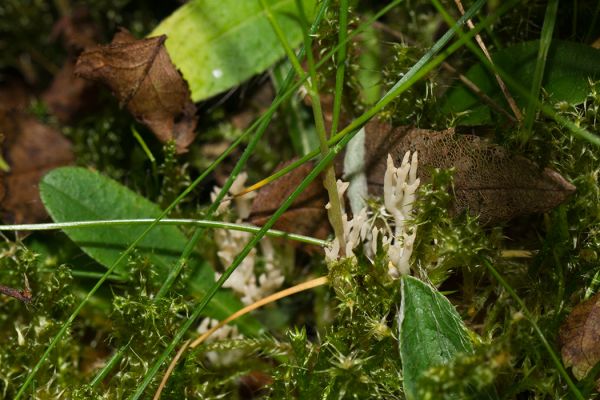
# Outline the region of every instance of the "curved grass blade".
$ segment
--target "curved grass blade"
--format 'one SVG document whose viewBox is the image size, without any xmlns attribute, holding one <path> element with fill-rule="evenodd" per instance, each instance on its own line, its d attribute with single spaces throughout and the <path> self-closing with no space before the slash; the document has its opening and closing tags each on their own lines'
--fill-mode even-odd
<svg viewBox="0 0 600 400">
<path fill-rule="evenodd" d="M 486 267 L 493 276 L 516 302 L 527 319 L 532 325 L 542 344 L 546 349 L 559 373 L 565 381 L 575 398 L 579 400 L 584 400 L 583 396 L 563 366 L 557 354 L 547 340 L 523 301 L 509 284 L 504 279 L 494 267 L 488 259 L 483 259 L 483 262 Z"/>
<path fill-rule="evenodd" d="M 93 220 L 76 221 L 57 223 L 24 224 L 16 225 L 0 225 L 0 231 L 42 231 L 72 229 L 79 229 L 112 226 L 110 227 L 136 225 L 147 226 L 156 220 L 153 218 L 140 218 L 138 219 Z M 190 219 L 172 219 L 166 218 L 159 221 L 158 225 L 173 226 L 192 226 L 215 229 L 225 229 L 243 232 L 254 233 L 259 231 L 260 227 L 247 224 L 208 220 Z M 270 229 L 265 236 L 276 238 L 287 239 L 301 243 L 309 244 L 323 247 L 328 243 L 327 241 L 307 236 L 290 233 L 280 230 Z"/>
</svg>

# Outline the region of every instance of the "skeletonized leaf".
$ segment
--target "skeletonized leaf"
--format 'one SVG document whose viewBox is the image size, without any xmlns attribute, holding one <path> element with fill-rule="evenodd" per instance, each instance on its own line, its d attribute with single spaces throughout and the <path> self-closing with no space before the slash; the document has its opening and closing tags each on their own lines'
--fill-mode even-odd
<svg viewBox="0 0 600 400">
<path fill-rule="evenodd" d="M 548 211 L 565 201 L 576 188 L 555 171 L 548 168 L 541 169 L 536 164 L 521 156 L 512 155 L 503 147 L 489 143 L 477 136 L 456 134 L 452 129 L 444 131 L 434 131 L 409 127 L 394 127 L 378 121 L 373 121 L 366 125 L 366 160 L 367 176 L 371 193 L 381 194 L 383 178 L 386 166 L 386 156 L 389 152 L 397 164 L 406 151 L 418 151 L 419 163 L 419 176 L 422 182 L 428 181 L 434 168 L 455 168 L 454 185 L 455 207 L 457 212 L 467 211 L 480 215 L 482 222 L 491 223 L 508 220 L 518 216 Z"/>
<path fill-rule="evenodd" d="M 566 367 L 572 367 L 573 375 L 580 380 L 586 377 L 588 373 L 600 360 L 600 293 L 585 301 L 576 306 L 569 315 L 561 327 L 560 332 L 560 341 L 562 346 L 561 353 L 563 361 Z"/>
<path fill-rule="evenodd" d="M 162 142 L 174 139 L 178 152 L 185 152 L 195 137 L 194 130 L 197 124 L 196 109 L 190 98 L 190 93 L 186 83 L 171 61 L 164 47 L 165 35 L 140 40 L 136 40 L 128 31 L 121 30 L 115 36 L 110 44 L 89 49 L 80 55 L 75 68 L 75 73 L 83 78 L 99 81 L 110 87 L 122 106 L 126 106 L 136 119 L 149 127 Z"/>
</svg>

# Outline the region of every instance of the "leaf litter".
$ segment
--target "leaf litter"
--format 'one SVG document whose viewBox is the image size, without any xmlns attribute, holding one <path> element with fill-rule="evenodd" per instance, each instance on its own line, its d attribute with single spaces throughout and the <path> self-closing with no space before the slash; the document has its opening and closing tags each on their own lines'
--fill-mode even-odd
<svg viewBox="0 0 600 400">
<path fill-rule="evenodd" d="M 195 130 L 197 123 L 196 108 L 190 97 L 190 92 L 187 84 L 170 59 L 164 46 L 166 35 L 138 40 L 125 29 L 121 29 L 114 37 L 109 45 L 101 45 L 86 49 L 80 56 L 75 67 L 75 74 L 86 79 L 102 82 L 110 88 L 122 107 L 126 107 L 137 120 L 150 128 L 159 140 L 164 143 L 173 140 L 179 153 L 184 153 L 195 138 Z"/>
</svg>

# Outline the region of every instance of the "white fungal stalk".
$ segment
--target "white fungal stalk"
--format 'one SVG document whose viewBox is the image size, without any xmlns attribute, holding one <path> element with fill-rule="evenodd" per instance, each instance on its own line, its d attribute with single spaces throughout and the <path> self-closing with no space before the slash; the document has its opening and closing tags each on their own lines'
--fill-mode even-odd
<svg viewBox="0 0 600 400">
<path fill-rule="evenodd" d="M 416 197 L 416 191 L 421 181 L 416 177 L 418 164 L 418 156 L 416 152 L 411 157 L 410 152 L 406 152 L 401 163 L 400 167 L 396 168 L 390 155 L 388 155 L 386 172 L 384 178 L 384 204 L 387 211 L 392 215 L 395 226 L 393 238 L 384 236 L 382 239 L 387 245 L 388 256 L 390 261 L 390 274 L 395 277 L 409 273 L 410 269 L 409 261 L 411 256 L 416 235 L 416 230 L 408 225 L 407 221 L 412 218 L 413 205 Z"/>
<path fill-rule="evenodd" d="M 389 218 L 384 221 L 383 227 L 376 226 L 372 212 L 365 207 L 350 220 L 343 209 L 343 218 L 344 238 L 346 242 L 345 257 L 354 257 L 353 251 L 359 244 L 363 243 L 365 254 L 371 258 L 376 254 L 378 240 L 380 240 L 388 254 L 390 275 L 394 277 L 410 273 L 410 260 L 417 231 L 408 223 L 413 217 L 413 206 L 420 181 L 417 177 L 418 159 L 417 153 L 406 152 L 398 169 L 394 165 L 392 157 L 388 154 L 387 167 L 384 178 L 384 210 L 380 213 L 383 215 L 388 214 Z M 327 260 L 335 260 L 339 258 L 340 246 L 336 238 L 325 251 Z M 349 184 L 339 181 L 338 180 L 338 193 L 341 200 Z M 394 227 L 393 231 L 390 226 Z"/>
</svg>

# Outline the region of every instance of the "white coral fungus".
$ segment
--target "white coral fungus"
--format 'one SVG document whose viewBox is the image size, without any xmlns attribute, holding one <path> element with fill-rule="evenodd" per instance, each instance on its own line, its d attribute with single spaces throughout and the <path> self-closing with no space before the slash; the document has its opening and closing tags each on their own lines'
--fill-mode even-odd
<svg viewBox="0 0 600 400">
<path fill-rule="evenodd" d="M 275 252 L 271 242 L 265 237 L 260 243 L 264 264 L 264 271 L 257 277 L 255 273 L 255 268 L 257 257 L 257 250 L 253 249 L 236 269 L 222 287 L 230 288 L 240 296 L 243 303 L 248 305 L 274 292 L 283 284 L 284 278 L 280 269 L 276 267 Z M 218 247 L 218 256 L 223 266 L 228 267 L 242 250 L 251 238 L 251 234 L 246 232 L 219 229 L 215 231 L 215 240 Z M 235 209 L 239 217 L 236 222 L 240 223 L 250 215 L 253 198 L 256 194 L 252 192 L 235 198 Z M 239 193 L 244 190 L 247 177 L 247 173 L 241 173 L 234 181 L 229 191 L 233 195 Z M 213 201 L 217 196 L 213 194 Z"/>
<path fill-rule="evenodd" d="M 252 249 L 242 262 L 225 282 L 223 288 L 230 288 L 240 297 L 243 304 L 249 305 L 277 291 L 283 283 L 284 276 L 279 268 L 275 251 L 271 242 L 268 238 L 263 238 L 260 243 L 260 254 L 263 265 L 262 272 L 257 276 L 255 269 L 259 256 L 256 248 Z M 251 237 L 251 233 L 222 229 L 216 229 L 214 232 L 216 244 L 218 248 L 217 254 L 223 266 L 228 267 L 249 241 Z M 234 199 L 234 208 L 238 217 L 235 222 L 240 223 L 250 215 L 252 201 L 256 193 L 252 192 Z M 235 326 L 223 326 L 211 336 L 211 340 L 240 337 L 241 335 Z M 232 196 L 244 190 L 247 177 L 247 173 L 241 173 L 233 183 L 229 191 Z M 205 318 L 198 328 L 198 333 L 204 333 L 217 324 L 217 320 Z M 218 363 L 227 364 L 227 360 L 232 357 L 239 357 L 238 352 L 230 352 L 228 356 L 221 354 Z M 217 214 L 224 214 L 231 205 L 231 200 L 225 200 L 219 207 Z M 215 188 L 210 198 L 214 201 L 220 188 Z M 217 362 L 216 353 L 208 355 L 212 362 Z M 220 274 L 216 273 L 215 279 L 219 278 Z"/>
<path fill-rule="evenodd" d="M 346 243 L 345 257 L 354 257 L 353 249 L 363 242 L 365 254 L 372 256 L 376 253 L 378 240 L 381 240 L 389 259 L 389 274 L 394 277 L 409 273 L 410 269 L 409 263 L 416 235 L 416 230 L 409 222 L 413 216 L 413 206 L 420 181 L 417 177 L 418 157 L 417 153 L 406 152 L 399 168 L 395 168 L 391 155 L 388 155 L 386 172 L 384 178 L 384 210 L 390 217 L 390 221 L 385 221 L 382 227 L 377 227 L 373 218 L 369 218 L 370 211 L 365 207 L 350 220 L 344 211 L 343 217 L 344 239 Z M 339 259 L 340 246 L 337 237 L 326 250 L 326 259 L 331 260 Z M 341 200 L 349 184 L 338 181 L 338 192 Z M 389 225 L 393 225 L 393 230 Z"/>
</svg>

